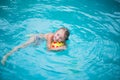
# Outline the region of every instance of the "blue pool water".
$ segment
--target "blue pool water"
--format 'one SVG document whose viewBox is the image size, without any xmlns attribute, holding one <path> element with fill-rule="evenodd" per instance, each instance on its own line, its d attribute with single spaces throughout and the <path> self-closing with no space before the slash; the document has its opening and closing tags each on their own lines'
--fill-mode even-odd
<svg viewBox="0 0 120 80">
<path fill-rule="evenodd" d="M 46 41 L 43 41 L 40 45 L 36 46 L 33 44 L 12 54 L 8 59 L 5 66 L 0 63 L 0 80 L 120 80 L 120 0 L 0 0 L 0 61 L 3 56 L 13 48 L 18 45 L 23 43 L 29 38 L 25 35 L 32 34 L 41 33 L 54 32 L 58 29 L 63 26 L 69 29 L 70 33 L 71 33 L 68 42 L 67 40 L 68 47 L 65 51 L 61 51 L 57 52 L 48 51 L 46 47 Z"/>
</svg>

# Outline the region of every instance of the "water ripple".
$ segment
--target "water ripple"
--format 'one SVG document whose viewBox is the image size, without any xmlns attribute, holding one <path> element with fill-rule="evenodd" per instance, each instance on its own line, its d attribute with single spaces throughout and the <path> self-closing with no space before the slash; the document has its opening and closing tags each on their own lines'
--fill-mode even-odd
<svg viewBox="0 0 120 80">
<path fill-rule="evenodd" d="M 4 66 L 1 65 L 0 70 L 2 71 L 0 76 L 3 80 L 6 79 L 6 76 L 12 80 L 11 76 L 16 75 L 15 80 L 29 80 L 27 79 L 34 80 L 80 80 L 101 80 L 101 79 L 105 80 L 107 79 L 112 80 L 112 79 L 116 80 L 120 79 L 120 42 L 120 12 L 118 8 L 114 9 L 115 7 L 119 7 L 116 2 L 114 0 L 113 7 L 109 7 L 110 5 L 103 1 L 90 1 L 94 3 L 92 4 L 85 1 L 74 1 L 72 0 L 67 2 L 58 0 L 50 2 L 49 0 L 42 1 L 38 0 L 33 2 L 32 0 L 23 2 L 21 1 L 13 1 L 11 0 L 9 5 L 0 5 L 1 10 L 0 17 L 0 53 L 1 53 L 0 58 L 1 59 L 3 55 L 17 45 L 24 43 L 27 39 L 29 38 L 25 36 L 29 34 L 34 34 L 51 32 L 55 32 L 59 28 L 64 27 L 68 28 L 70 32 L 70 36 L 67 42 L 68 46 L 67 50 L 63 51 L 57 52 L 48 51 L 46 47 L 46 41 L 42 42 L 43 43 L 37 46 L 32 44 L 28 47 L 20 50 L 11 55 L 7 62 L 8 63 Z"/>
</svg>

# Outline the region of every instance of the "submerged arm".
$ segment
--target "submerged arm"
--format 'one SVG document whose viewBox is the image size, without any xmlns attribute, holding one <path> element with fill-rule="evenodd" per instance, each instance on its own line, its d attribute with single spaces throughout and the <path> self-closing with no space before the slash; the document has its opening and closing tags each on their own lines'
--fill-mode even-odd
<svg viewBox="0 0 120 80">
<path fill-rule="evenodd" d="M 23 44 L 19 46 L 17 46 L 14 48 L 4 56 L 3 57 L 1 61 L 2 64 L 4 65 L 8 57 L 12 54 L 18 50 L 27 46 L 35 41 L 35 37 L 33 35 L 30 39 Z"/>
<path fill-rule="evenodd" d="M 2 64 L 4 65 L 8 57 L 15 52 L 22 48 L 26 47 L 30 44 L 36 41 L 36 36 L 37 36 L 42 39 L 43 38 L 45 38 L 46 40 L 47 34 L 39 34 L 35 35 L 37 34 L 33 34 L 31 35 L 27 35 L 30 36 L 30 39 L 23 44 L 19 46 L 17 46 L 14 48 L 4 56 L 3 57 L 1 61 Z"/>
</svg>

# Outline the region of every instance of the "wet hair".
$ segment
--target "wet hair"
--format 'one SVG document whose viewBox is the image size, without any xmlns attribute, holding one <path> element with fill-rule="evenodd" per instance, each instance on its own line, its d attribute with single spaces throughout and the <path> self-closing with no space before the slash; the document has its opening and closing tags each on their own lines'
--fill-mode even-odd
<svg viewBox="0 0 120 80">
<path fill-rule="evenodd" d="M 61 29 L 65 31 L 65 40 L 68 40 L 68 38 L 70 34 L 69 30 L 67 28 L 63 27 L 58 30 L 62 30 Z"/>
</svg>

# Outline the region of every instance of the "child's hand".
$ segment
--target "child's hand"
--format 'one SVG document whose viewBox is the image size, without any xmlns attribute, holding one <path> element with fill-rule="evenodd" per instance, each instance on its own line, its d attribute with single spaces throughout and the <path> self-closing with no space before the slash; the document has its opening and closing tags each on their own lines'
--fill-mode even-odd
<svg viewBox="0 0 120 80">
<path fill-rule="evenodd" d="M 7 55 L 6 57 L 5 55 L 1 61 L 2 65 L 5 65 L 5 62 L 7 58 Z"/>
<path fill-rule="evenodd" d="M 66 48 L 66 46 L 63 46 L 64 51 Z"/>
</svg>

